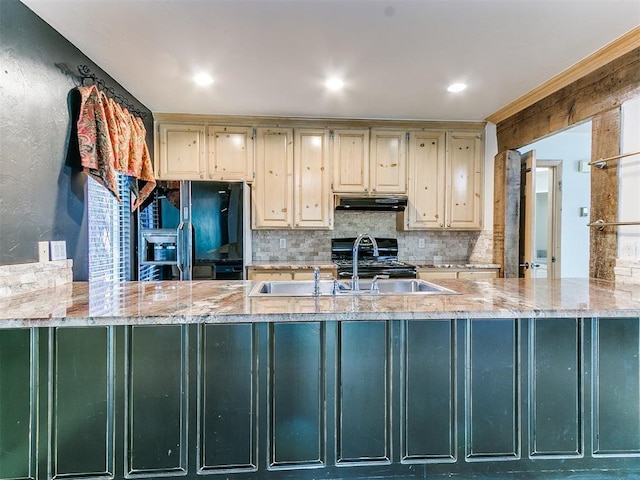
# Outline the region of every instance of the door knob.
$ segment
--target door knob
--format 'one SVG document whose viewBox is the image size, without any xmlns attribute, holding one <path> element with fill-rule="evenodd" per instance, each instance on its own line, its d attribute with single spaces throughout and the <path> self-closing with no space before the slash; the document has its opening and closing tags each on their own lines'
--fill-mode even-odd
<svg viewBox="0 0 640 480">
<path fill-rule="evenodd" d="M 529 264 L 528 262 L 524 262 L 526 263 L 519 264 L 519 266 L 525 268 L 523 269 L 527 269 L 529 268 Z"/>
</svg>

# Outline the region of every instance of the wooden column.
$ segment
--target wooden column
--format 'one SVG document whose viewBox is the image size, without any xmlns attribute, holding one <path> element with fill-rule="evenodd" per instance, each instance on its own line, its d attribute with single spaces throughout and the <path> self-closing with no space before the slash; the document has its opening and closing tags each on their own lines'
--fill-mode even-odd
<svg viewBox="0 0 640 480">
<path fill-rule="evenodd" d="M 604 169 L 592 167 L 591 172 L 591 202 L 590 209 L 592 222 L 601 219 L 607 222 L 617 222 L 618 208 L 618 162 L 608 162 Z M 614 269 L 617 252 L 617 227 L 606 227 L 602 230 L 595 228 L 590 228 L 590 248 L 589 277 L 609 280 L 615 280 Z M 592 160 L 614 156 L 620 154 L 621 116 L 621 111 L 619 107 L 609 111 L 601 113 L 593 117 L 592 128 Z"/>
<path fill-rule="evenodd" d="M 494 212 L 493 241 L 494 263 L 502 264 L 502 275 L 506 278 L 519 276 L 519 237 L 520 215 L 520 154 L 516 151 L 509 150 L 501 153 L 495 157 L 494 177 Z"/>
</svg>

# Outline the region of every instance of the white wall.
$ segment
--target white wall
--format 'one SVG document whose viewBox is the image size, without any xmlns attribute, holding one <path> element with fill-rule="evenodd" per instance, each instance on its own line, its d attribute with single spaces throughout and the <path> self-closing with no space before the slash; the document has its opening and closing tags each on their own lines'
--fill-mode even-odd
<svg viewBox="0 0 640 480">
<path fill-rule="evenodd" d="M 589 229 L 586 225 L 589 221 L 589 217 L 580 217 L 580 207 L 590 207 L 590 174 L 579 172 L 579 161 L 589 161 L 591 156 L 591 121 L 585 123 L 533 143 L 520 149 L 521 154 L 535 148 L 537 160 L 562 160 L 562 203 L 561 226 L 561 276 L 586 278 L 589 274 Z"/>
<path fill-rule="evenodd" d="M 619 159 L 619 210 L 618 221 L 640 221 L 640 155 Z M 622 130 L 621 153 L 640 151 L 640 97 L 622 104 Z M 640 226 L 624 226 L 618 228 L 618 258 L 629 260 L 640 260 Z"/>
<path fill-rule="evenodd" d="M 484 175 L 484 195 L 483 230 L 493 231 L 494 185 L 494 161 L 495 157 L 498 153 L 497 140 L 497 130 L 495 124 L 487 122 L 485 129 L 485 152 Z"/>
</svg>

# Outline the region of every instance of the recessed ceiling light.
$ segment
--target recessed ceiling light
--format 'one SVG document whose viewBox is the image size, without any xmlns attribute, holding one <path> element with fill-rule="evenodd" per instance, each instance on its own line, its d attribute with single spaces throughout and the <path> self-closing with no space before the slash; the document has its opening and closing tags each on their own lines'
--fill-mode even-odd
<svg viewBox="0 0 640 480">
<path fill-rule="evenodd" d="M 463 83 L 454 83 L 447 88 L 447 91 L 454 93 L 457 93 L 462 91 L 466 89 L 467 85 Z"/>
<path fill-rule="evenodd" d="M 212 84 L 213 82 L 213 78 L 209 75 L 205 73 L 201 73 L 196 75 L 195 75 L 193 79 L 196 84 L 202 86 L 207 86 Z"/>
<path fill-rule="evenodd" d="M 337 90 L 341 90 L 344 86 L 344 82 L 342 79 L 335 77 L 329 79 L 325 82 L 325 86 L 330 90 L 337 91 Z"/>
</svg>

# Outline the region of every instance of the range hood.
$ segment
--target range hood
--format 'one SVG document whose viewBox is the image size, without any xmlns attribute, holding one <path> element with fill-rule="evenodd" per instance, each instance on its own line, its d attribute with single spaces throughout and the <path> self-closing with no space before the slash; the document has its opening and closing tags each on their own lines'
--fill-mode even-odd
<svg viewBox="0 0 640 480">
<path fill-rule="evenodd" d="M 396 212 L 403 211 L 407 205 L 407 196 L 356 196 L 350 195 L 348 196 L 336 195 L 335 208 L 338 210 L 371 211 L 389 211 Z"/>
</svg>

